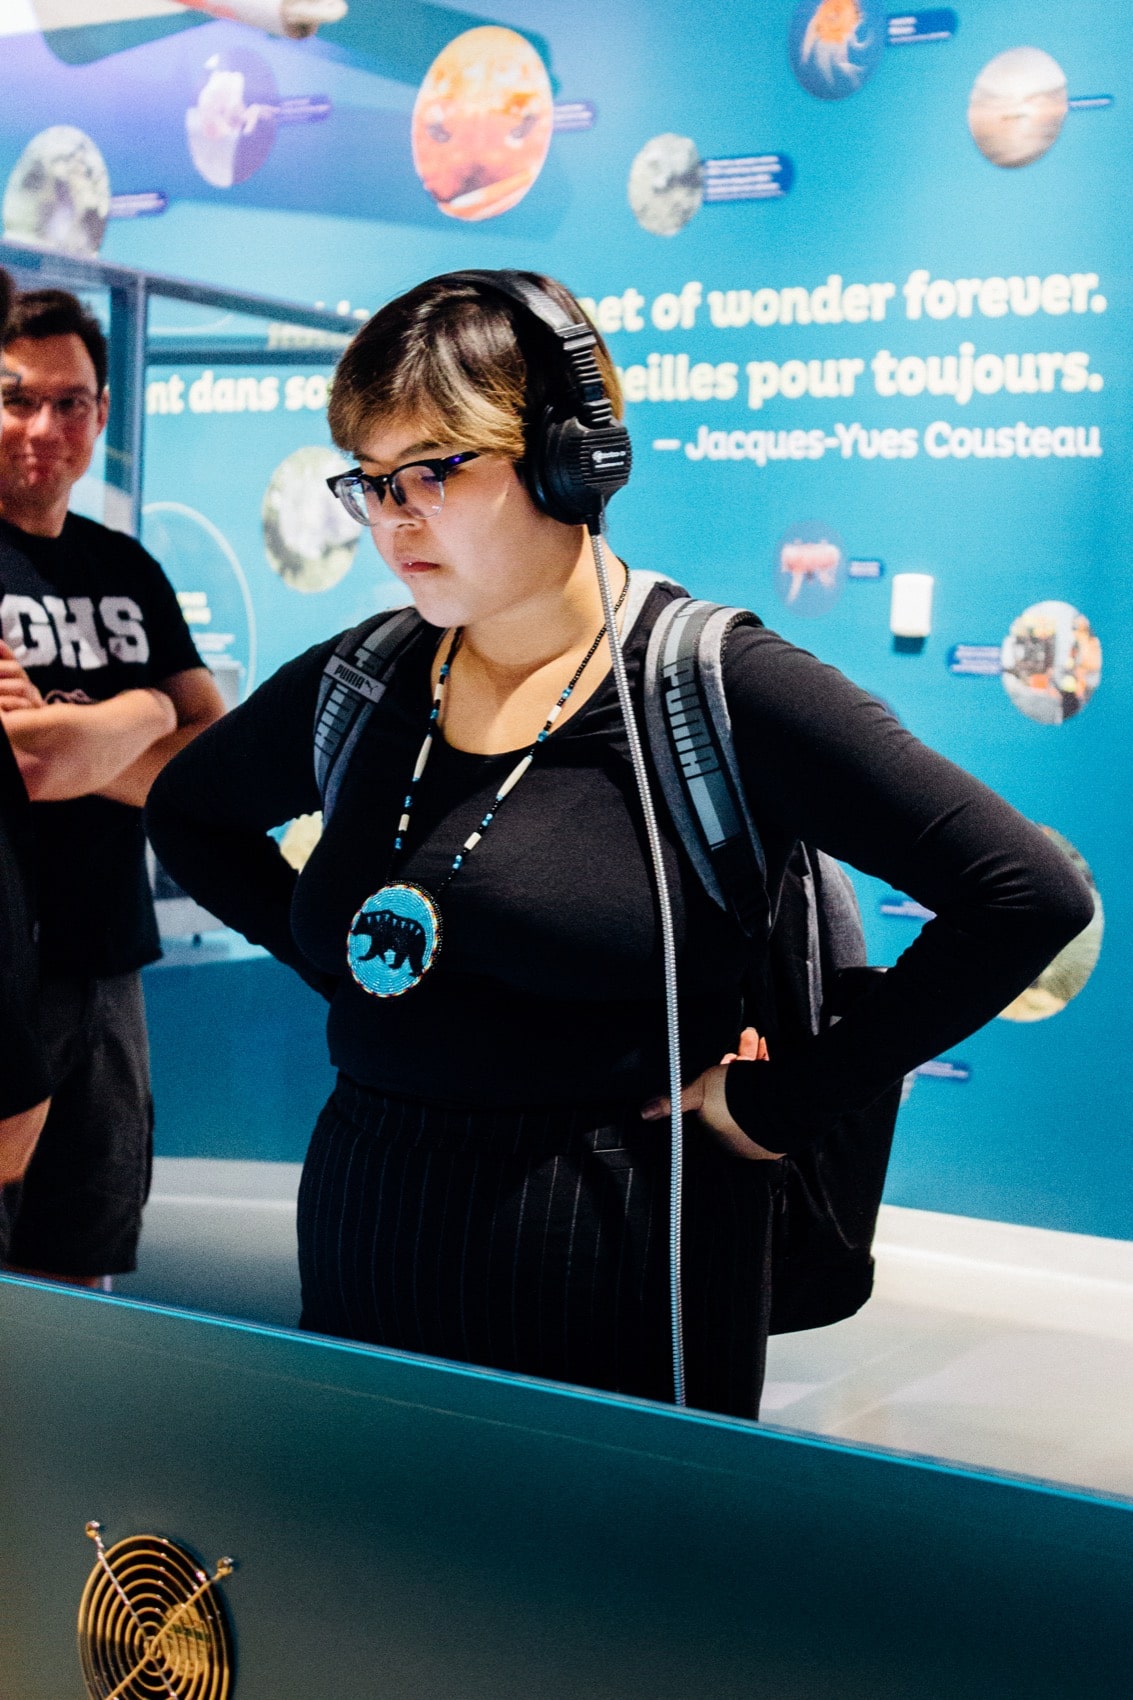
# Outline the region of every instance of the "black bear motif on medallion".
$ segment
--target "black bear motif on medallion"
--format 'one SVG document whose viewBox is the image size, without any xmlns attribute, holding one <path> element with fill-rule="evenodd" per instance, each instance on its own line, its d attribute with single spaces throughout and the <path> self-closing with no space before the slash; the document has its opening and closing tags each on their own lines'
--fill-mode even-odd
<svg viewBox="0 0 1133 1700">
<path fill-rule="evenodd" d="M 357 960 L 364 962 L 392 953 L 392 961 L 388 964 L 396 972 L 408 961 L 415 976 L 423 974 L 427 939 L 424 927 L 414 919 L 384 908 L 376 911 L 364 911 L 357 917 L 352 931 L 355 936 L 366 936 L 367 947 Z"/>
</svg>

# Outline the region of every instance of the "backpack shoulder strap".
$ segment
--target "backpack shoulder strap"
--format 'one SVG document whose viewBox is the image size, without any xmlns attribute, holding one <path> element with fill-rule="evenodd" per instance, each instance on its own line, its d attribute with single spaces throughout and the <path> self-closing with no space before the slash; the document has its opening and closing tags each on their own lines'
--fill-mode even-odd
<svg viewBox="0 0 1133 1700">
<path fill-rule="evenodd" d="M 626 603 L 621 622 L 622 641 L 624 645 L 641 616 L 650 595 L 655 588 L 662 585 L 678 590 L 682 596 L 688 594 L 667 575 L 652 570 L 630 569 Z"/>
<path fill-rule="evenodd" d="M 726 637 L 735 626 L 756 621 L 751 613 L 690 598 L 672 600 L 663 608 L 652 629 L 644 671 L 644 701 L 646 728 L 654 763 L 673 823 L 707 892 L 720 907 L 731 912 L 749 937 L 767 936 L 770 924 L 764 849 L 744 793 L 732 737 L 731 720 L 723 683 L 723 654 Z"/>
<path fill-rule="evenodd" d="M 314 733 L 314 757 L 316 777 L 322 799 L 324 820 L 333 810 L 345 771 L 361 733 L 385 692 L 396 664 L 425 624 L 413 607 L 384 611 L 343 635 L 324 669 L 319 692 Z"/>
</svg>

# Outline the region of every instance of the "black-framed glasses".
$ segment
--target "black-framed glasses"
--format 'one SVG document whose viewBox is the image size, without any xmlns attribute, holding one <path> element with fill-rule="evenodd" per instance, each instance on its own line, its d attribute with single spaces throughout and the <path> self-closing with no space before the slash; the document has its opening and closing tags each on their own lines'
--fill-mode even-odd
<svg viewBox="0 0 1133 1700">
<path fill-rule="evenodd" d="M 28 423 L 37 417 L 45 405 L 51 410 L 53 417 L 63 426 L 85 425 L 93 416 L 98 406 L 98 395 L 88 390 L 78 389 L 55 396 L 41 396 L 38 392 L 24 387 L 19 374 L 0 368 L 0 398 L 4 411 L 15 419 Z"/>
<path fill-rule="evenodd" d="M 456 468 L 479 457 L 478 451 L 466 451 L 446 457 L 414 461 L 396 468 L 387 475 L 369 475 L 358 468 L 327 478 L 327 486 L 357 523 L 371 528 L 378 524 L 387 490 L 396 505 L 412 517 L 425 518 L 437 514 L 443 506 L 446 480 Z"/>
</svg>

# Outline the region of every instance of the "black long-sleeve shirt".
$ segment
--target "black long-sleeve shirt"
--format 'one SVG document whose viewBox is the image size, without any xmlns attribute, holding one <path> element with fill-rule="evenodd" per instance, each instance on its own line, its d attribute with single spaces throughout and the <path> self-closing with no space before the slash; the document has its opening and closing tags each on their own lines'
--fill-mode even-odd
<svg viewBox="0 0 1133 1700">
<path fill-rule="evenodd" d="M 328 996 L 331 1061 L 361 1084 L 416 1098 L 480 1106 L 639 1103 L 667 1086 L 659 924 L 636 795 L 612 678 L 550 738 L 442 897 L 443 944 L 432 970 L 405 996 L 378 1000 L 357 985 L 346 968 L 346 939 L 354 913 L 390 876 L 394 831 L 430 707 L 429 670 L 438 635 L 426 628 L 359 741 L 327 830 L 298 880 L 266 831 L 319 806 L 311 752 L 319 678 L 335 640 L 302 654 L 170 763 L 153 789 L 147 823 L 158 855 L 177 880 L 212 911 L 296 969 Z M 763 628 L 739 627 L 729 639 L 724 677 L 744 784 L 776 878 L 799 837 L 912 895 L 937 915 L 869 996 L 819 1038 L 778 1047 L 770 1063 L 731 1069 L 727 1095 L 736 1120 L 769 1149 L 796 1150 L 832 1115 L 865 1104 L 905 1071 L 954 1043 L 1000 1011 L 1092 917 L 1092 899 L 1075 872 L 1047 839 L 986 787 L 919 743 L 879 704 L 832 669 Z M 684 1078 L 694 1078 L 736 1043 L 748 946 L 707 897 L 670 831 L 665 852 L 679 950 Z M 435 890 L 516 757 L 462 753 L 438 739 L 418 791 L 399 877 Z M 640 674 L 649 624 L 665 588 L 656 589 L 625 649 L 632 683 Z"/>
</svg>

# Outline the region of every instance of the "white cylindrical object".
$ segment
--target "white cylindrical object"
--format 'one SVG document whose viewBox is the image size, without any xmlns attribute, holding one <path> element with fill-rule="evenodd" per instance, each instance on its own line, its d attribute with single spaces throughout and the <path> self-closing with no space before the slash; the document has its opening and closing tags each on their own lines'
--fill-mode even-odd
<svg viewBox="0 0 1133 1700">
<path fill-rule="evenodd" d="M 890 613 L 890 629 L 894 636 L 905 638 L 927 638 L 931 631 L 932 607 L 934 576 L 923 573 L 903 573 L 893 576 Z"/>
<path fill-rule="evenodd" d="M 220 18 L 228 18 L 277 36 L 300 39 L 310 36 L 321 24 L 338 22 L 347 12 L 346 0 L 181 0 L 181 4 Z"/>
</svg>

